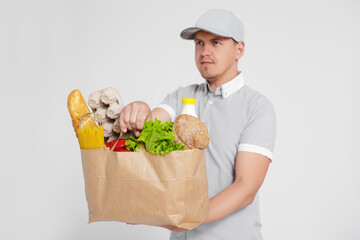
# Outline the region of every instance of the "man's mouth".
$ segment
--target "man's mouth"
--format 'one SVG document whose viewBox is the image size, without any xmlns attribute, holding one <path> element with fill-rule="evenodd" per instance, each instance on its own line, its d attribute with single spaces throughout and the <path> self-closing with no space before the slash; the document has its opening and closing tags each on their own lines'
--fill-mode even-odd
<svg viewBox="0 0 360 240">
<path fill-rule="evenodd" d="M 211 61 L 201 61 L 201 65 L 206 66 L 213 64 L 213 62 Z"/>
</svg>

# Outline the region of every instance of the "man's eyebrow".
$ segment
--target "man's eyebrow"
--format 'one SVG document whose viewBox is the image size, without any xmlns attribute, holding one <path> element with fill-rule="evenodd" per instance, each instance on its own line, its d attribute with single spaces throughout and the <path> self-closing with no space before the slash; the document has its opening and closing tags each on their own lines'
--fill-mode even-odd
<svg viewBox="0 0 360 240">
<path fill-rule="evenodd" d="M 211 41 L 223 41 L 227 38 L 219 37 L 215 37 L 211 39 L 209 40 Z M 194 41 L 203 41 L 203 40 L 198 38 L 194 38 Z"/>
<path fill-rule="evenodd" d="M 221 37 L 216 37 L 209 40 L 213 41 L 224 41 L 225 38 Z"/>
</svg>

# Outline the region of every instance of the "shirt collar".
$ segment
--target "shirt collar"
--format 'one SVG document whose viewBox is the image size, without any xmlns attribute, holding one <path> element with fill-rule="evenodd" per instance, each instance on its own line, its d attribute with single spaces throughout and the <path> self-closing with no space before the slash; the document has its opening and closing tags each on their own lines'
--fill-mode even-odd
<svg viewBox="0 0 360 240">
<path fill-rule="evenodd" d="M 220 95 L 223 97 L 221 98 L 226 98 L 244 86 L 245 82 L 243 77 L 243 73 L 240 72 L 236 77 L 222 85 L 216 88 L 214 95 Z M 208 82 L 206 82 L 206 86 L 204 90 L 204 93 L 207 94 L 208 92 L 212 92 L 212 90 Z"/>
</svg>

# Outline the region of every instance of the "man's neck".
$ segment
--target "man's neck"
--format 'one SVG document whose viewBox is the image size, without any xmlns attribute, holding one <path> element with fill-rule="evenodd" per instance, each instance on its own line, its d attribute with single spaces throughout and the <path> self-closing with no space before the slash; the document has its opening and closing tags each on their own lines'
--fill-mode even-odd
<svg viewBox="0 0 360 240">
<path fill-rule="evenodd" d="M 206 79 L 210 86 L 210 87 L 214 93 L 216 89 L 216 88 L 230 81 L 236 77 L 239 73 L 236 69 L 235 73 L 234 71 L 229 73 L 224 76 L 220 76 L 217 78 L 212 79 L 208 80 Z"/>
</svg>

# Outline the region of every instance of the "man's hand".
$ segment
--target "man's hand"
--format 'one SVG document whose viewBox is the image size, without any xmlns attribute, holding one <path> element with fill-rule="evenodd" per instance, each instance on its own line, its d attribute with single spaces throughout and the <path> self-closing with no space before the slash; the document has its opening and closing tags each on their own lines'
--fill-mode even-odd
<svg viewBox="0 0 360 240">
<path fill-rule="evenodd" d="M 171 231 L 180 232 L 187 231 L 187 229 L 175 227 L 163 227 Z"/>
<path fill-rule="evenodd" d="M 180 228 L 176 227 L 162 227 L 171 231 L 180 232 L 187 231 L 187 229 Z M 138 225 L 140 224 L 131 223 L 127 223 L 125 224 L 132 225 Z"/>
<path fill-rule="evenodd" d="M 120 113 L 119 117 L 119 121 L 121 130 L 125 133 L 128 130 L 135 130 L 135 134 L 137 138 L 140 134 L 140 133 L 143 128 L 145 120 L 149 120 L 152 119 L 152 115 L 150 107 L 144 102 L 140 101 L 136 101 L 131 103 L 124 107 Z"/>
</svg>

